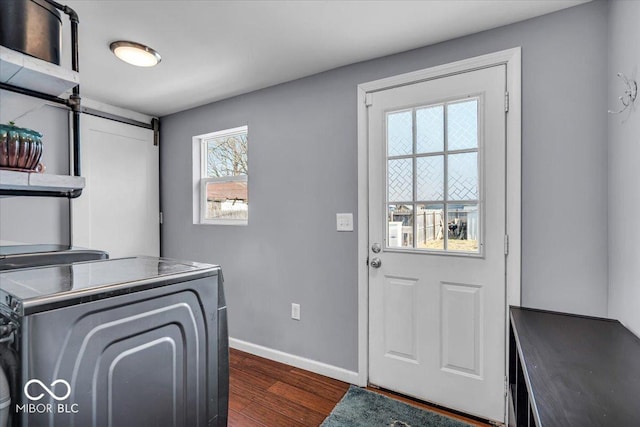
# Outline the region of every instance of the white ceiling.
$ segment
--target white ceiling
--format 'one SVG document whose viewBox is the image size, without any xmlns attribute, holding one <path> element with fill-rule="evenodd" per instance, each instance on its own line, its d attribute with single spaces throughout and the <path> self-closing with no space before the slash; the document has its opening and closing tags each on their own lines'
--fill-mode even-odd
<svg viewBox="0 0 640 427">
<path fill-rule="evenodd" d="M 510 0 L 346 1 L 342 0 L 306 1 L 264 1 L 71 0 L 63 2 L 76 10 L 80 18 L 80 66 L 82 95 L 109 104 L 147 114 L 161 116 L 349 64 L 408 50 L 523 20 L 580 4 L 589 0 Z M 109 51 L 109 43 L 116 40 L 128 40 L 146 44 L 162 54 L 162 62 L 154 68 L 136 68 L 117 59 Z M 68 65 L 68 25 L 65 21 L 64 52 L 63 59 Z"/>
</svg>

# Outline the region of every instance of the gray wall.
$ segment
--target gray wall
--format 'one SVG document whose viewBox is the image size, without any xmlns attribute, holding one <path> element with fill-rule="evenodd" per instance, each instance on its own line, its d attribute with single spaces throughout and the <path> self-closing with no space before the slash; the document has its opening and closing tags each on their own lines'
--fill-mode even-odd
<svg viewBox="0 0 640 427">
<path fill-rule="evenodd" d="M 65 198 L 21 197 L 0 198 L 0 240 L 5 241 L 33 243 L 69 244 L 69 201 Z M 43 134 L 43 156 L 41 161 L 46 167 L 46 173 L 59 174 L 69 174 L 69 145 L 68 114 L 66 110 L 50 106 L 44 106 L 16 120 L 16 125 L 36 130 Z M 19 106 L 29 103 L 33 103 L 33 99 L 18 99 L 20 96 L 2 91 L 0 97 L 13 97 L 17 103 L 11 103 L 11 108 L 3 102 L 0 117 L 4 123 L 14 118 L 10 111 L 14 105 Z"/>
<path fill-rule="evenodd" d="M 523 237 L 522 296 L 524 305 L 594 315 L 607 314 L 607 137 L 606 96 L 607 3 L 596 1 L 539 18 L 393 56 L 356 64 L 162 118 L 161 166 L 163 210 L 165 214 L 163 240 L 165 256 L 219 263 L 224 271 L 232 337 L 351 370 L 357 370 L 357 234 L 335 232 L 335 213 L 357 211 L 356 86 L 360 83 L 522 45 L 523 63 Z M 191 136 L 245 124 L 249 125 L 250 187 L 250 219 L 247 227 L 193 225 L 191 209 Z M 302 321 L 290 320 L 290 302 L 301 303 Z"/>
<path fill-rule="evenodd" d="M 635 109 L 625 114 L 609 116 L 609 290 L 609 316 L 620 320 L 640 337 L 640 244 L 640 196 L 638 172 L 638 166 L 640 158 L 640 98 L 635 103 Z M 609 72 L 607 78 L 609 85 L 608 107 L 617 110 L 621 105 L 617 98 L 622 95 L 624 88 L 622 81 L 616 77 L 616 72 L 623 72 L 630 78 L 640 81 L 640 27 L 637 22 L 640 17 L 640 1 L 612 1 L 610 5 L 609 26 Z"/>
</svg>

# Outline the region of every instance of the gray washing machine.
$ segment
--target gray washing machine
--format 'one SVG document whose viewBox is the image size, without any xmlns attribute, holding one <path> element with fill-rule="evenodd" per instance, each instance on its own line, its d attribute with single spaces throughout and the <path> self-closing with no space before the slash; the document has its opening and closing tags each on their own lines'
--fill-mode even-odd
<svg viewBox="0 0 640 427">
<path fill-rule="evenodd" d="M 222 273 L 218 266 L 150 257 L 140 257 L 67 263 L 56 263 L 65 257 L 53 260 L 54 265 L 0 271 L 0 360 L 11 390 L 10 426 L 117 426 L 226 426 L 228 406 L 228 335 Z"/>
</svg>

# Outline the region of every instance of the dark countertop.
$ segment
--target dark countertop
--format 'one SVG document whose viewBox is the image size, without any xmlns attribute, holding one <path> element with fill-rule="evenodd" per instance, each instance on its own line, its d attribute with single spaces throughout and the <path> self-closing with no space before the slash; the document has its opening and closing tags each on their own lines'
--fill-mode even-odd
<svg viewBox="0 0 640 427">
<path fill-rule="evenodd" d="M 640 426 L 640 339 L 615 320 L 581 316 L 537 310 L 511 307 L 511 321 L 516 339 L 537 424 L 541 427 L 560 426 L 586 426 L 621 427 Z"/>
</svg>

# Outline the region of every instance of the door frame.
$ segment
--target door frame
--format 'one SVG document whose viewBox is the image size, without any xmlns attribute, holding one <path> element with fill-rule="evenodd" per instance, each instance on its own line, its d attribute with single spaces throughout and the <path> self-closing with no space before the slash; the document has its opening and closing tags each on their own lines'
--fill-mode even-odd
<svg viewBox="0 0 640 427">
<path fill-rule="evenodd" d="M 505 343 L 508 335 L 508 305 L 520 306 L 521 296 L 521 99 L 521 48 L 518 47 L 501 51 L 361 84 L 357 86 L 358 178 L 358 344 L 358 386 L 368 385 L 368 370 L 369 288 L 367 259 L 369 254 L 368 241 L 369 218 L 368 181 L 368 121 L 367 112 L 368 94 L 379 91 L 498 65 L 506 65 L 506 80 L 508 97 L 505 93 L 505 107 L 508 99 L 508 112 L 506 116 L 506 230 L 508 237 L 508 255 L 506 259 L 506 272 Z M 505 376 L 508 348 L 505 344 Z"/>
</svg>

